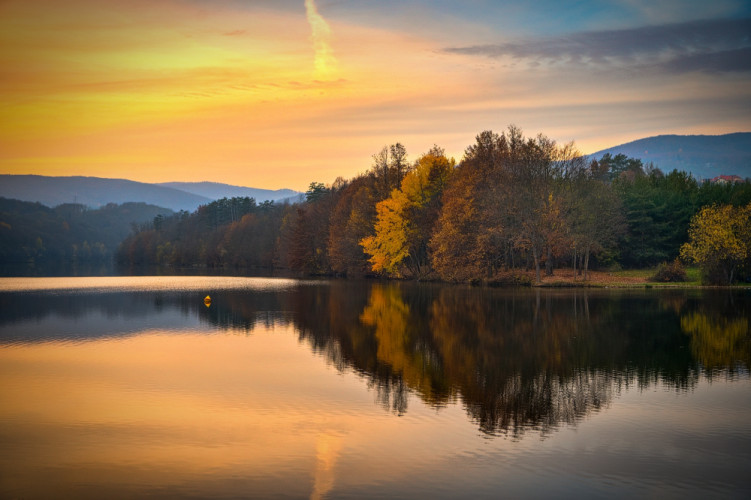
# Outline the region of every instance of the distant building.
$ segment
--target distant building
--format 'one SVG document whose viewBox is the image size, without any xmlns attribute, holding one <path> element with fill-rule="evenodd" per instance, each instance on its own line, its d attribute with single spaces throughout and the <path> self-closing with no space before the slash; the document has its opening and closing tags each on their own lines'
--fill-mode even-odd
<svg viewBox="0 0 751 500">
<path fill-rule="evenodd" d="M 711 179 L 710 182 L 713 183 L 727 184 L 728 183 L 739 183 L 744 182 L 744 179 L 737 175 L 721 175 Z"/>
</svg>

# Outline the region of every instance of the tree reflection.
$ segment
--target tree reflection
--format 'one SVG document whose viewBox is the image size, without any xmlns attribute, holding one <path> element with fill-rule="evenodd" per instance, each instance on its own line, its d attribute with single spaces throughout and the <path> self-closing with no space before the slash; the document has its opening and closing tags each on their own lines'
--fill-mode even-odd
<svg viewBox="0 0 751 500">
<path fill-rule="evenodd" d="M 679 390 L 690 390 L 703 374 L 748 374 L 751 369 L 751 294 L 710 291 L 622 291 L 497 289 L 425 284 L 334 281 L 318 283 L 302 282 L 290 289 L 211 291 L 212 305 L 207 309 L 203 304 L 204 293 L 6 293 L 0 294 L 0 342 L 26 342 L 137 334 L 137 327 L 150 328 L 199 322 L 219 328 L 252 332 L 255 327 L 293 324 L 301 340 L 341 371 L 352 370 L 367 380 L 379 405 L 400 416 L 408 410 L 408 394 L 415 394 L 428 404 L 438 408 L 459 400 L 483 433 L 520 437 L 531 428 L 544 434 L 607 406 L 624 387 L 646 388 L 656 383 Z"/>
<path fill-rule="evenodd" d="M 501 293 L 484 290 L 466 290 L 460 293 L 446 288 L 430 306 L 431 331 L 447 376 L 462 395 L 468 412 L 484 432 L 519 435 L 529 428 L 539 428 L 543 433 L 562 422 L 571 423 L 589 411 L 599 408 L 611 399 L 611 384 L 602 382 L 603 377 L 611 377 L 609 371 L 604 375 L 590 369 L 581 359 L 586 359 L 593 326 L 587 296 L 575 293 L 564 298 L 542 293 Z"/>
<path fill-rule="evenodd" d="M 750 318 L 746 304 L 735 301 L 732 295 L 723 295 L 713 304 L 702 303 L 698 308 L 686 311 L 681 314 L 681 327 L 684 333 L 689 336 L 691 352 L 697 361 L 711 374 L 720 370 L 727 370 L 732 374 L 740 367 L 747 371 L 751 369 L 751 340 L 749 324 Z"/>
<path fill-rule="evenodd" d="M 645 388 L 657 383 L 680 390 L 692 389 L 701 374 L 700 358 L 689 347 L 690 340 L 682 331 L 681 314 L 696 308 L 705 299 L 664 292 L 657 296 L 646 293 L 579 291 L 510 290 L 402 283 L 353 284 L 336 282 L 330 286 L 297 290 L 294 319 L 303 336 L 320 352 L 326 352 L 339 368 L 351 367 L 368 378 L 380 404 L 399 415 L 407 410 L 407 391 L 415 393 L 428 404 L 439 407 L 459 398 L 482 432 L 519 437 L 532 428 L 544 434 L 564 423 L 573 424 L 584 416 L 607 406 L 622 389 L 633 386 Z"/>
<path fill-rule="evenodd" d="M 377 285 L 371 288 L 368 305 L 364 308 L 359 320 L 365 325 L 372 327 L 377 346 L 376 357 L 389 366 L 392 371 L 412 389 L 418 392 L 423 400 L 435 405 L 446 403 L 450 386 L 444 369 L 429 336 L 423 334 L 426 332 L 425 316 L 421 314 L 414 314 L 402 298 L 401 290 L 396 286 Z"/>
<path fill-rule="evenodd" d="M 307 341 L 315 352 L 324 354 L 334 366 L 341 370 L 351 368 L 368 380 L 368 385 L 374 390 L 378 404 L 398 415 L 407 411 L 407 395 L 409 391 L 417 392 L 424 400 L 439 404 L 444 401 L 440 369 L 432 369 L 432 373 L 424 374 L 413 368 L 420 355 L 415 349 L 419 349 L 422 341 L 418 335 L 421 331 L 408 307 L 399 297 L 399 292 L 389 291 L 379 285 L 335 281 L 325 286 L 300 286 L 290 293 L 284 295 L 285 301 L 282 307 L 293 312 L 293 318 L 301 339 Z"/>
</svg>

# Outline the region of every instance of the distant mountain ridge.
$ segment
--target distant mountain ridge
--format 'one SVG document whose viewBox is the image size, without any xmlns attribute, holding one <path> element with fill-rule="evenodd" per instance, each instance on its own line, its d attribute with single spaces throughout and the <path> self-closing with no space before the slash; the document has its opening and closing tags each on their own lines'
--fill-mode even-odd
<svg viewBox="0 0 751 500">
<path fill-rule="evenodd" d="M 0 197 L 38 203 L 51 207 L 66 203 L 77 203 L 92 208 L 98 208 L 111 203 L 142 202 L 176 211 L 183 210 L 194 211 L 199 205 L 212 202 L 209 198 L 171 188 L 122 179 L 113 179 L 77 176 L 63 177 L 52 177 L 36 175 L 0 175 Z"/>
<path fill-rule="evenodd" d="M 289 189 L 272 190 L 231 185 L 213 182 L 203 182 L 173 182 L 159 183 L 155 185 L 171 188 L 194 194 L 215 200 L 223 198 L 242 197 L 252 197 L 258 202 L 282 200 L 301 194 L 299 192 Z"/>
<path fill-rule="evenodd" d="M 662 135 L 645 138 L 616 146 L 593 153 L 588 157 L 598 159 L 608 152 L 612 155 L 623 154 L 630 157 L 641 159 L 644 164 L 652 163 L 666 173 L 675 169 L 692 173 L 697 180 L 709 179 L 722 175 L 737 175 L 745 179 L 751 177 L 751 132 L 741 132 L 723 135 Z"/>
<path fill-rule="evenodd" d="M 214 183 L 174 183 L 152 184 L 120 179 L 114 179 L 78 176 L 58 177 L 35 175 L 0 175 L 0 197 L 30 202 L 38 202 L 51 208 L 65 203 L 77 203 L 92 208 L 98 208 L 111 203 L 121 204 L 129 202 L 142 202 L 176 211 L 185 210 L 192 213 L 200 206 L 225 197 L 254 197 L 258 203 L 269 200 L 284 200 L 300 195 L 296 191 L 285 189 L 273 191 Z M 182 186 L 186 189 L 175 188 L 170 185 Z"/>
<path fill-rule="evenodd" d="M 38 203 L 51 207 L 66 203 L 79 203 L 92 208 L 98 208 L 111 203 L 143 202 L 176 211 L 185 210 L 192 212 L 200 206 L 225 197 L 252 197 L 258 202 L 271 201 L 295 203 L 304 200 L 304 194 L 290 189 L 271 190 L 237 186 L 212 182 L 171 182 L 156 184 L 143 183 L 129 180 L 79 176 L 55 177 L 36 175 L 16 175 L 0 174 L 0 197 Z M 662 135 L 640 139 L 599 151 L 587 157 L 597 159 L 608 153 L 614 156 L 620 154 L 639 159 L 645 164 L 652 163 L 666 173 L 675 169 L 688 172 L 700 180 L 713 178 L 721 175 L 737 175 L 744 179 L 751 178 L 751 132 L 740 132 L 723 135 Z"/>
</svg>

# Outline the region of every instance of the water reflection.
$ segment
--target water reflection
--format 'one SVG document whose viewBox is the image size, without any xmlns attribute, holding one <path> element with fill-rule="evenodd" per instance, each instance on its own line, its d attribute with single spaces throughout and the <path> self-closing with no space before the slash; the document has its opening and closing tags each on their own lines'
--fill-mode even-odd
<svg viewBox="0 0 751 500">
<path fill-rule="evenodd" d="M 681 312 L 680 322 L 682 330 L 690 339 L 690 345 L 693 356 L 708 372 L 709 377 L 718 372 L 726 372 L 732 375 L 739 370 L 748 372 L 751 355 L 751 335 L 749 335 L 749 311 L 747 301 L 736 300 L 732 295 L 723 295 L 724 301 L 707 301 L 694 308 Z"/>
<path fill-rule="evenodd" d="M 431 405 L 440 406 L 460 396 L 469 414 L 484 433 L 520 436 L 527 429 L 539 429 L 543 434 L 562 423 L 571 423 L 607 405 L 621 390 L 633 386 L 643 389 L 655 384 L 681 391 L 694 388 L 702 372 L 748 373 L 751 364 L 748 295 L 726 292 L 670 291 L 648 292 L 567 292 L 487 289 L 401 284 L 378 284 L 368 287 L 367 299 L 342 283 L 330 287 L 314 290 L 297 290 L 297 295 L 315 294 L 297 302 L 317 305 L 296 310 L 295 319 L 304 335 L 317 350 L 333 343 L 327 350 L 337 364 L 345 361 L 370 377 L 383 404 L 400 414 L 406 411 L 405 386 Z M 713 310 L 714 324 L 696 319 Z M 346 297 L 348 308 L 340 307 Z"/>
<path fill-rule="evenodd" d="M 284 286 L 234 286 L 211 289 L 212 305 L 204 306 L 205 288 L 195 286 L 184 291 L 162 288 L 148 291 L 84 290 L 76 293 L 32 291 L 0 293 L 0 343 L 15 343 L 125 336 L 148 330 L 193 331 L 207 327 L 250 333 L 258 327 L 292 326 L 301 340 L 340 370 L 354 370 L 367 380 L 381 405 L 398 416 L 407 413 L 410 393 L 438 409 L 458 400 L 483 433 L 518 438 L 532 428 L 544 435 L 562 424 L 570 424 L 609 405 L 617 394 L 629 387 L 646 388 L 656 384 L 680 391 L 693 389 L 702 375 L 747 376 L 751 367 L 750 298 L 746 292 L 650 291 L 633 292 L 506 290 L 400 283 L 359 283 L 334 281 L 330 283 L 286 282 Z M 336 439 L 322 436 L 320 457 L 336 454 Z M 326 459 L 321 458 L 317 489 L 326 492 Z"/>
<path fill-rule="evenodd" d="M 298 309 L 295 316 L 303 333 L 318 350 L 328 342 L 337 346 L 328 350 L 338 364 L 344 360 L 371 378 L 384 405 L 399 413 L 406 411 L 405 385 L 430 404 L 440 407 L 460 395 L 467 411 L 484 433 L 520 436 L 527 429 L 537 429 L 544 433 L 562 423 L 570 423 L 607 405 L 620 390 L 633 386 L 644 388 L 656 383 L 682 391 L 694 387 L 703 368 L 735 369 L 738 365 L 749 372 L 747 296 L 735 297 L 738 324 L 746 325 L 720 365 L 708 365 L 708 360 L 697 355 L 695 335 L 688 337 L 680 319 L 707 301 L 699 292 L 622 293 L 513 291 L 403 284 L 374 285 L 368 288 L 368 298 L 356 296 L 348 286 L 335 284 L 326 289 L 298 290 L 297 294 L 316 294 L 299 301 L 318 305 Z M 349 317 L 342 313 L 341 300 L 345 295 L 349 305 Z"/>
</svg>

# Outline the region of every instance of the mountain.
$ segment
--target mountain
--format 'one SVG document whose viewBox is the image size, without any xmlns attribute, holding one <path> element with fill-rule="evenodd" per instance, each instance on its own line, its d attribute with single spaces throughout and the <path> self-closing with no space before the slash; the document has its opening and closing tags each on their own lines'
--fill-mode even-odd
<svg viewBox="0 0 751 500">
<path fill-rule="evenodd" d="M 66 203 L 77 203 L 92 208 L 97 208 L 112 203 L 141 202 L 170 209 L 174 211 L 185 210 L 192 212 L 200 205 L 210 203 L 212 199 L 172 188 L 127 180 L 77 176 L 69 177 L 53 177 L 34 175 L 0 175 L 0 197 L 39 203 L 51 207 Z"/>
<path fill-rule="evenodd" d="M 675 169 L 692 173 L 698 179 L 710 179 L 719 175 L 737 175 L 745 179 L 751 177 L 751 133 L 733 133 L 724 135 L 663 135 L 645 138 L 596 152 L 588 157 L 598 159 L 608 152 L 612 155 L 623 154 L 630 157 L 641 159 L 644 164 L 652 163 L 666 173 Z"/>
<path fill-rule="evenodd" d="M 288 189 L 271 190 L 238 186 L 212 182 L 166 182 L 155 185 L 167 187 L 198 195 L 213 200 L 217 200 L 225 197 L 229 198 L 236 197 L 252 197 L 259 203 L 266 201 L 274 201 L 286 199 L 299 195 L 300 193 L 296 191 Z"/>
</svg>

